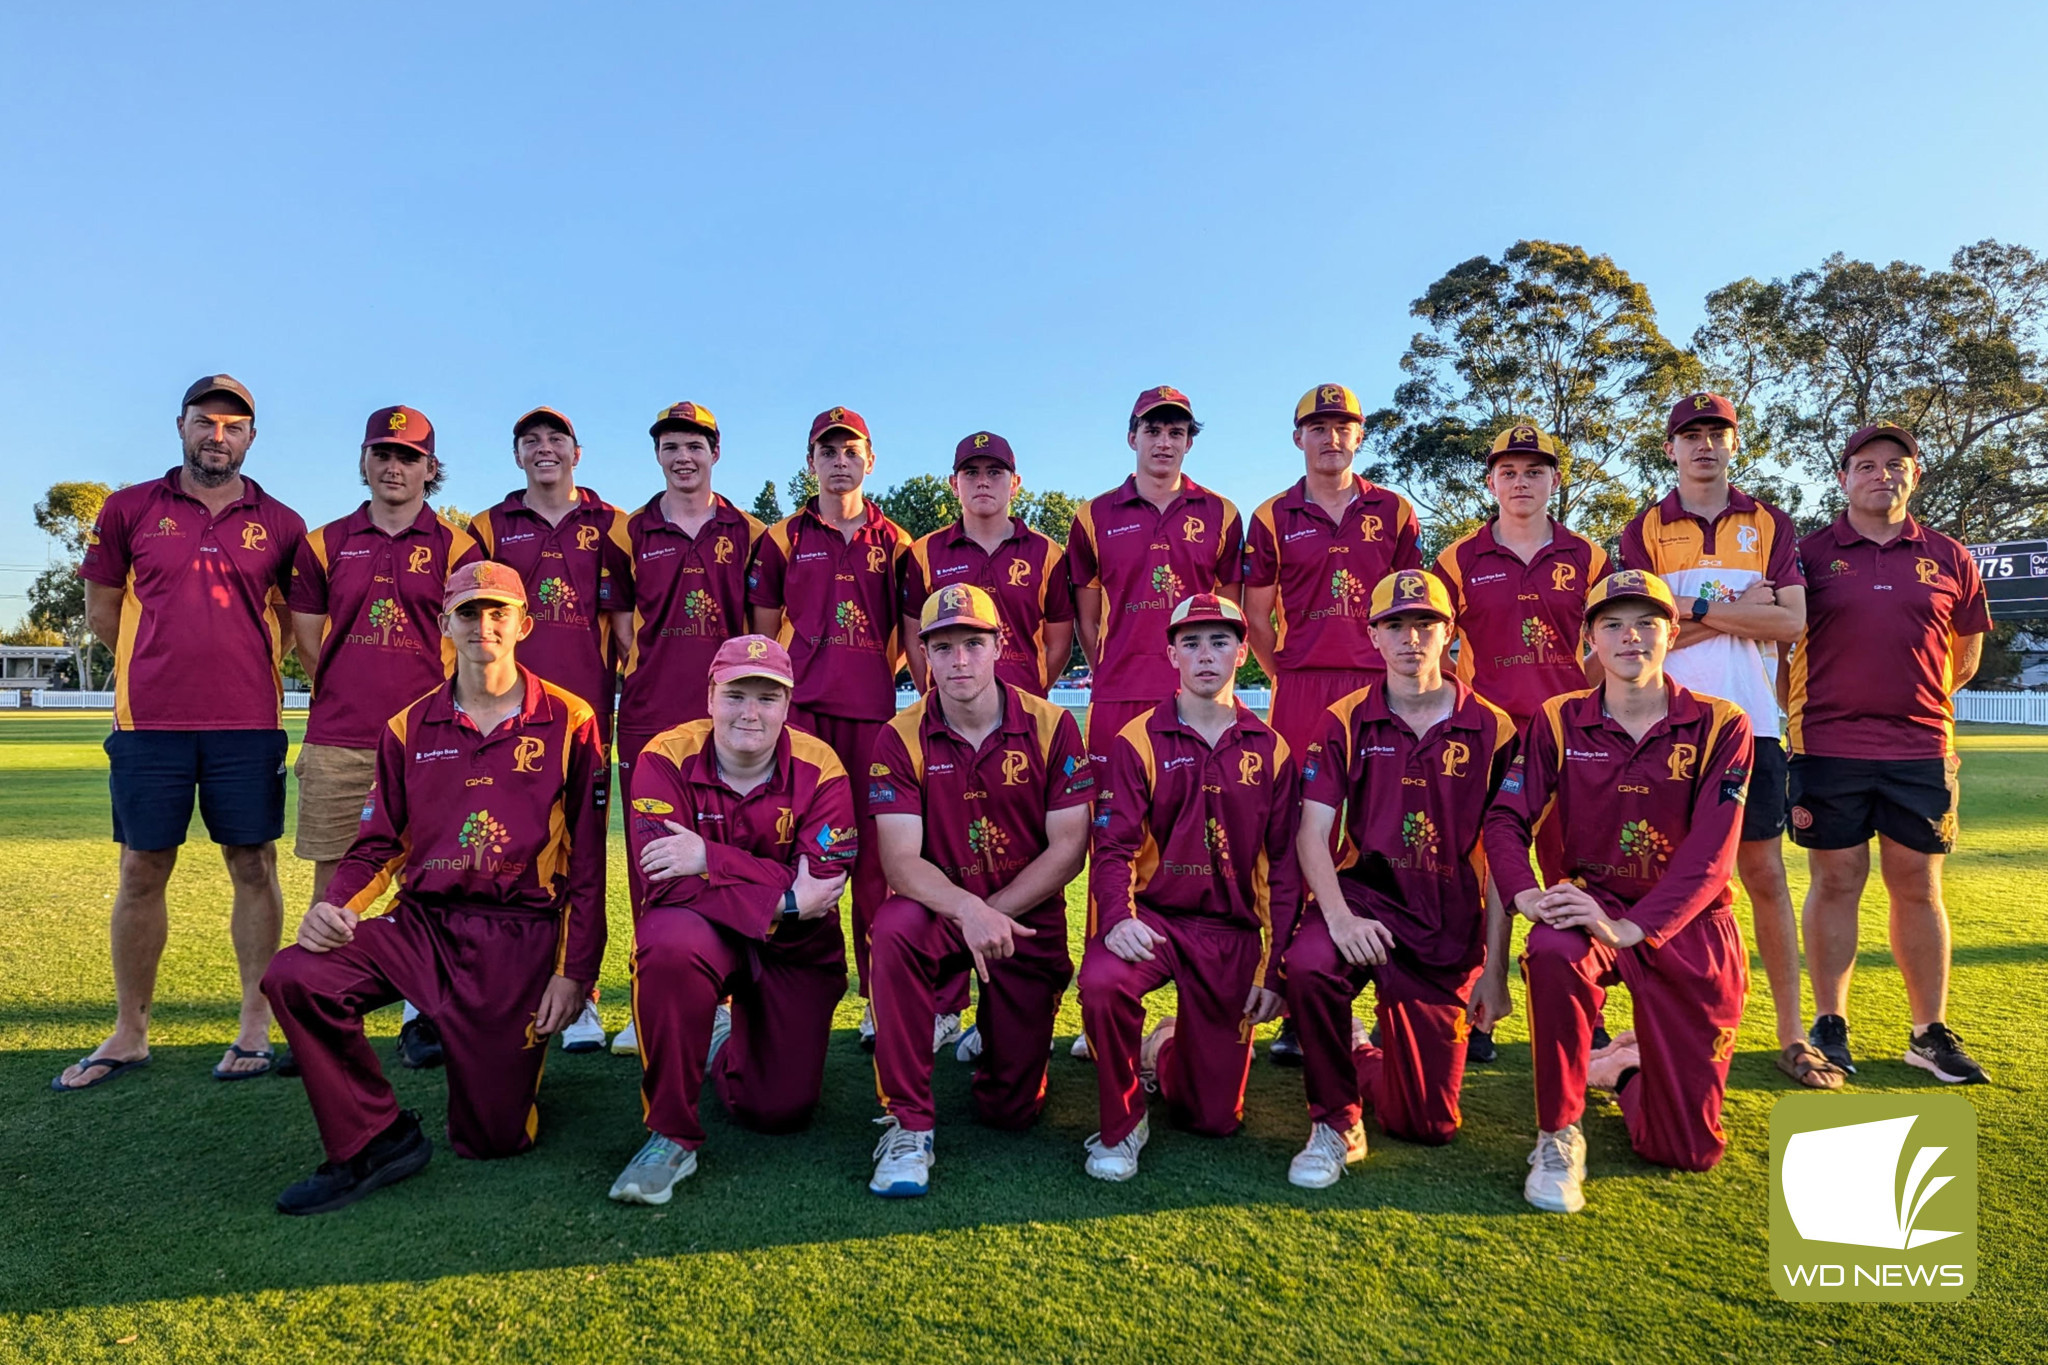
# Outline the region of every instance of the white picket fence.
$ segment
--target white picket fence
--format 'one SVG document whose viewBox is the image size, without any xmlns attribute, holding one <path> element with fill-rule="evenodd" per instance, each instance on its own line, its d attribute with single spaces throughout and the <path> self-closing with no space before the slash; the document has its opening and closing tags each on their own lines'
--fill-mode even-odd
<svg viewBox="0 0 2048 1365">
<path fill-rule="evenodd" d="M 73 691 L 46 689 L 29 693 L 32 709 L 49 710 L 112 710 L 116 695 L 111 691 Z M 306 692 L 286 692 L 283 697 L 283 708 L 287 711 L 304 711 L 310 708 L 311 694 Z M 19 699 L 0 701 L 0 707 L 19 706 Z M 5 693 L 0 696 L 19 697 L 17 693 Z"/>
<path fill-rule="evenodd" d="M 1956 719 L 1963 721 L 2040 726 L 2048 726 L 2048 692 L 1967 691 L 1956 694 Z"/>
</svg>

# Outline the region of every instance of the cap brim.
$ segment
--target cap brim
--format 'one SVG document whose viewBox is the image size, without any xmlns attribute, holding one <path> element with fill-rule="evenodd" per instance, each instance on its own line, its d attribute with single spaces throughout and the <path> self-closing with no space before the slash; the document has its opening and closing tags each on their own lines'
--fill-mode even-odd
<svg viewBox="0 0 2048 1365">
<path fill-rule="evenodd" d="M 364 450 L 371 450 L 386 446 L 402 448 L 415 451 L 430 458 L 435 458 L 434 451 L 423 444 L 415 441 L 386 436 L 364 442 Z"/>
<path fill-rule="evenodd" d="M 1162 409 L 1170 409 L 1187 414 L 1192 421 L 1192 410 L 1184 404 L 1168 400 L 1161 400 L 1134 412 L 1134 418 L 1140 420 Z"/>
<path fill-rule="evenodd" d="M 921 627 L 918 632 L 918 638 L 922 639 L 929 635 L 948 629 L 964 629 L 982 632 L 999 634 L 1001 629 L 999 624 L 987 622 L 972 618 L 957 617 Z"/>
<path fill-rule="evenodd" d="M 1424 604 L 1405 604 L 1400 606 L 1368 617 L 1368 625 L 1378 624 L 1397 616 L 1411 614 L 1425 615 L 1442 621 L 1448 625 L 1455 624 L 1454 618 L 1440 609 Z"/>
<path fill-rule="evenodd" d="M 528 605 L 525 599 L 489 590 L 480 590 L 459 595 L 452 599 L 444 602 L 443 611 L 447 612 L 473 601 L 482 601 L 505 605 L 518 605 L 523 608 Z"/>
<path fill-rule="evenodd" d="M 1484 465 L 1489 469 L 1493 463 L 1501 459 L 1512 457 L 1536 458 L 1548 463 L 1555 468 L 1562 467 L 1559 457 L 1553 452 L 1507 449 L 1509 450 L 1489 451 Z"/>
<path fill-rule="evenodd" d="M 233 388 L 221 387 L 214 387 L 187 396 L 184 402 L 187 407 L 212 397 L 228 397 L 244 407 L 252 419 L 254 415 L 254 404 L 250 396 Z"/>
<path fill-rule="evenodd" d="M 1614 594 L 1595 604 L 1589 605 L 1582 619 L 1589 622 L 1601 611 L 1616 604 L 1631 601 L 1648 602 L 1675 624 L 1679 619 L 1675 603 L 1667 603 L 1648 592 L 1625 591 Z"/>
<path fill-rule="evenodd" d="M 750 678 L 759 678 L 793 690 L 795 685 L 793 678 L 775 672 L 763 666 L 755 665 L 738 665 L 726 669 L 714 671 L 711 676 L 711 685 L 719 685 Z"/>
</svg>

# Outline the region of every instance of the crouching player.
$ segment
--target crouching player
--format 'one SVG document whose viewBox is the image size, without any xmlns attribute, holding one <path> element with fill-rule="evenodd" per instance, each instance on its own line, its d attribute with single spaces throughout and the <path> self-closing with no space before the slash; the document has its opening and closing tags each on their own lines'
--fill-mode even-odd
<svg viewBox="0 0 2048 1365">
<path fill-rule="evenodd" d="M 938 993 L 973 967 L 982 982 L 977 1024 L 982 1045 L 972 1086 L 976 1117 L 993 1128 L 1022 1129 L 1034 1123 L 1042 1106 L 1057 1005 L 1074 970 L 1066 948 L 1065 885 L 1078 874 L 1086 849 L 1093 776 L 1077 725 L 1064 709 L 996 678 L 1001 655 L 1000 618 L 991 595 L 975 585 L 954 585 L 930 595 L 920 612 L 918 632 L 933 691 L 881 730 L 867 776 L 883 868 L 895 893 L 876 910 L 870 947 L 877 1032 L 875 1066 L 886 1130 L 876 1149 L 871 1191 L 886 1198 L 923 1195 L 934 1158 L 931 1025 Z"/>
<path fill-rule="evenodd" d="M 1646 1160 L 1688 1171 L 1716 1165 L 1726 1145 L 1719 1118 L 1747 984 L 1746 954 L 1732 914 L 1730 889 L 1754 749 L 1748 718 L 1730 702 L 1691 693 L 1665 676 L 1662 663 L 1678 630 L 1676 601 L 1661 577 L 1627 569 L 1604 578 L 1586 600 L 1587 634 L 1605 676 L 1601 688 L 1551 699 L 1532 720 L 1520 755 L 1486 818 L 1485 849 L 1504 900 L 1535 922 L 1523 953 L 1540 1130 L 1524 1192 L 1530 1204 L 1551 1212 L 1583 1209 L 1586 1144 L 1579 1127 L 1587 1083 L 1615 1092 L 1635 1151 Z M 1636 1028 L 1590 1056 L 1591 1028 L 1608 987 L 1619 980 L 1630 987 Z M 1546 891 L 1530 870 L 1531 831 L 1540 816 L 1559 822 L 1565 877 Z"/>
<path fill-rule="evenodd" d="M 1247 657 L 1245 617 L 1235 601 L 1202 593 L 1179 603 L 1170 617 L 1166 642 L 1181 682 L 1175 697 L 1125 724 L 1109 748 L 1106 786 L 1099 792 L 1090 890 L 1094 917 L 1081 971 L 1082 1022 L 1097 1065 L 1101 1131 L 1087 1140 L 1086 1173 L 1106 1181 L 1131 1179 L 1150 1133 L 1144 1091 L 1156 1086 L 1181 1124 L 1202 1135 L 1227 1136 L 1239 1126 L 1254 1027 L 1276 1017 L 1283 1003 L 1268 979 L 1299 904 L 1294 842 L 1299 813 L 1296 766 L 1283 739 L 1234 698 L 1234 676 Z M 1144 995 L 1172 981 L 1177 986 L 1178 1012 L 1141 1042 Z"/>
<path fill-rule="evenodd" d="M 456 676 L 393 716 L 379 741 L 375 781 L 358 836 L 298 930 L 298 943 L 275 956 L 262 982 L 298 1061 L 328 1160 L 276 1201 L 284 1214 L 315 1214 L 338 1209 L 425 1167 L 433 1149 L 413 1111 L 401 1111 L 363 1032 L 362 1015 L 403 998 L 416 1002 L 440 1024 L 448 1077 L 448 1137 L 458 1156 L 509 1157 L 533 1146 L 538 1118 L 535 1099 L 549 1036 L 575 1019 L 601 963 L 606 937 L 603 879 L 606 768 L 592 708 L 515 662 L 515 647 L 533 628 L 520 576 L 500 563 L 474 562 L 457 569 L 446 582 L 441 630 L 456 654 Z M 360 919 L 396 873 L 400 890 L 387 914 Z"/>
<path fill-rule="evenodd" d="M 732 1117 L 757 1132 L 791 1132 L 807 1126 L 820 1097 L 833 1010 L 848 982 L 837 908 L 856 849 L 852 796 L 844 770 L 828 745 L 785 724 L 795 683 L 789 654 L 765 635 L 729 638 L 715 653 L 709 672 L 708 717 L 666 730 L 648 743 L 634 765 L 626 820 L 629 854 L 642 875 L 634 881 L 633 1019 L 643 1063 L 642 1098 L 649 1138 L 611 1186 L 612 1200 L 663 1205 L 678 1181 L 694 1173 L 704 1136 L 697 1109 L 707 1071 Z"/>
<path fill-rule="evenodd" d="M 1372 589 L 1367 617 L 1370 640 L 1387 665 L 1384 679 L 1332 705 L 1323 735 L 1302 760 L 1303 813 L 1297 844 L 1302 881 L 1317 905 L 1305 913 L 1285 957 L 1285 991 L 1300 1036 L 1312 1128 L 1307 1145 L 1289 1164 L 1289 1182 L 1312 1189 L 1333 1185 L 1368 1149 L 1360 1112 L 1367 1097 L 1386 1132 L 1417 1143 L 1445 1144 L 1457 1133 L 1468 1030 L 1506 1015 L 1508 926 L 1505 911 L 1487 911 L 1482 840 L 1485 813 L 1515 753 L 1515 722 L 1442 669 L 1455 612 L 1439 577 L 1414 568 L 1389 574 Z M 1362 1045 L 1351 1005 L 1367 981 L 1374 983 L 1380 1046 Z M 1340 867 L 1331 854 L 1330 834 L 1340 809 L 1346 813 Z"/>
</svg>

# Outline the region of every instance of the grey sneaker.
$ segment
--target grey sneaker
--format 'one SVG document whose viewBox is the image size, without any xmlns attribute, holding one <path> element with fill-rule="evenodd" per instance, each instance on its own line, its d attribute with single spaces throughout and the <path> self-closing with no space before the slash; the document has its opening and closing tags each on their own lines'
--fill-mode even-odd
<svg viewBox="0 0 2048 1365">
<path fill-rule="evenodd" d="M 653 1134 L 616 1179 L 609 1192 L 609 1198 L 616 1201 L 654 1205 L 665 1205 L 672 1197 L 674 1186 L 694 1173 L 697 1167 L 696 1153 L 659 1134 Z"/>
<path fill-rule="evenodd" d="M 714 1064 L 717 1056 L 730 1037 L 732 1030 L 732 1015 L 730 1005 L 720 1004 L 715 1011 L 707 1058 L 707 1069 Z"/>
</svg>

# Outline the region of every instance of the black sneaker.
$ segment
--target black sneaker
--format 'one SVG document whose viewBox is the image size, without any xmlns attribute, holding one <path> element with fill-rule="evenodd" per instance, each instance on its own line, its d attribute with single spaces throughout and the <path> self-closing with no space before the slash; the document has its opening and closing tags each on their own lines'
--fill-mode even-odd
<svg viewBox="0 0 2048 1365">
<path fill-rule="evenodd" d="M 398 1046 L 399 1060 L 408 1069 L 429 1069 L 442 1066 L 444 1061 L 444 1047 L 438 1029 L 428 1017 L 420 1015 L 402 1025 Z"/>
<path fill-rule="evenodd" d="M 301 1069 L 289 1046 L 281 1046 L 278 1050 L 272 1069 L 277 1076 L 296 1078 L 302 1075 Z"/>
<path fill-rule="evenodd" d="M 1269 1045 L 1268 1055 L 1272 1063 L 1284 1067 L 1300 1067 L 1303 1062 L 1303 1056 L 1294 1022 L 1290 1016 L 1282 1020 L 1280 1029 Z"/>
<path fill-rule="evenodd" d="M 1951 1084 L 1988 1084 L 1988 1075 L 1965 1051 L 1961 1038 L 1940 1021 L 1935 1021 L 1919 1034 L 1911 1037 L 1903 1059 L 1908 1064 L 1929 1071 L 1940 1081 Z"/>
<path fill-rule="evenodd" d="M 276 1209 L 282 1214 L 301 1216 L 331 1212 L 353 1204 L 374 1191 L 417 1173 L 428 1164 L 433 1150 L 415 1111 L 407 1110 L 347 1163 L 323 1162 L 312 1175 L 287 1188 L 276 1198 Z"/>
<path fill-rule="evenodd" d="M 1590 1043 L 1590 1050 L 1595 1052 L 1603 1050 L 1611 1046 L 1612 1040 L 1604 1024 L 1604 1020 L 1595 1023 L 1592 1031 Z"/>
<path fill-rule="evenodd" d="M 1809 1042 L 1823 1054 L 1830 1063 L 1850 1074 L 1855 1074 L 1856 1068 L 1853 1062 L 1848 1041 L 1849 1030 L 1845 1019 L 1841 1015 L 1826 1014 L 1817 1016 L 1808 1036 Z"/>
<path fill-rule="evenodd" d="M 1496 1062 L 1498 1054 L 1492 1034 L 1487 1031 L 1473 1029 L 1468 1032 L 1467 1045 L 1467 1061 L 1482 1064 Z"/>
</svg>

